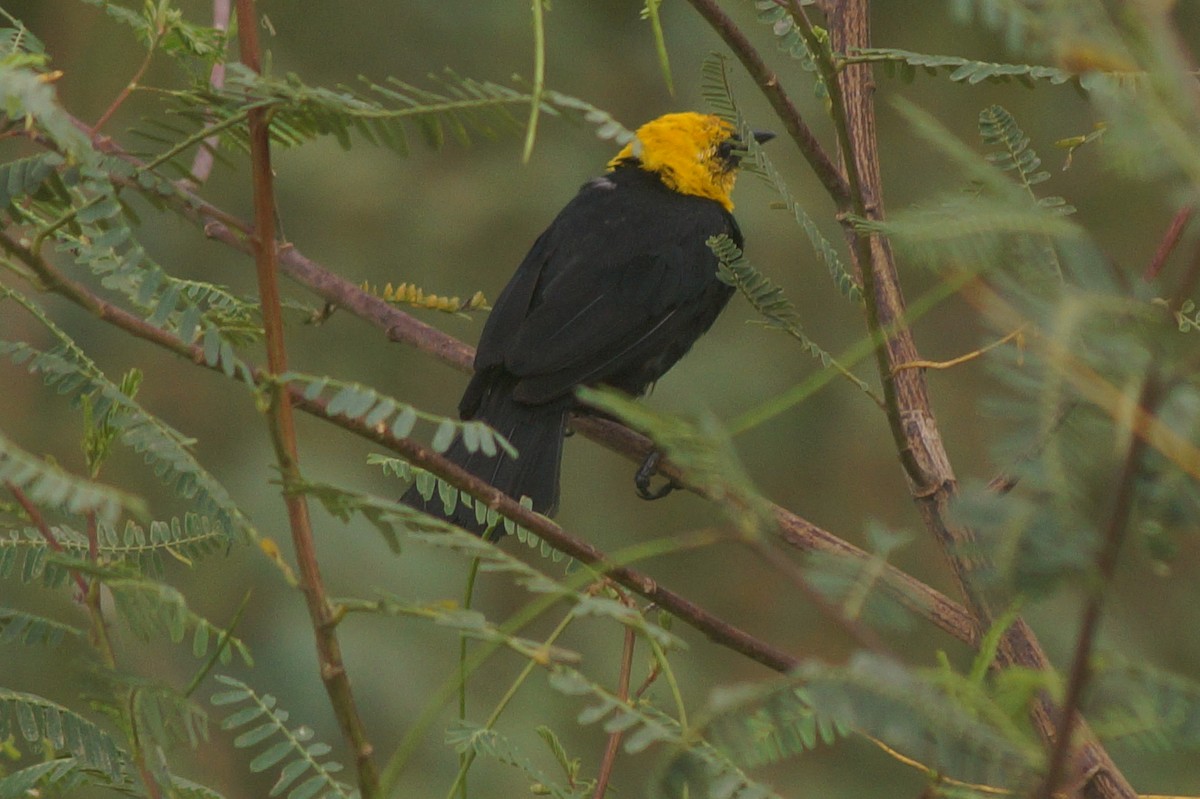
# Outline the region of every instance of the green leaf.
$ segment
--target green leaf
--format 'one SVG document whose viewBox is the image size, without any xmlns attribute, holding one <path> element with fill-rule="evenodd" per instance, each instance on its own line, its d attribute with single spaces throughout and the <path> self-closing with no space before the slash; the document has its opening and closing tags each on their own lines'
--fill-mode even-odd
<svg viewBox="0 0 1200 799">
<path fill-rule="evenodd" d="M 263 771 L 275 765 L 285 757 L 293 752 L 294 744 L 291 740 L 284 740 L 273 745 L 255 757 L 249 764 L 249 769 L 255 773 Z"/>
<path fill-rule="evenodd" d="M 432 441 L 431 446 L 436 452 L 443 453 L 448 449 L 453 442 L 457 429 L 453 421 L 446 419 L 439 424 Z"/>
</svg>

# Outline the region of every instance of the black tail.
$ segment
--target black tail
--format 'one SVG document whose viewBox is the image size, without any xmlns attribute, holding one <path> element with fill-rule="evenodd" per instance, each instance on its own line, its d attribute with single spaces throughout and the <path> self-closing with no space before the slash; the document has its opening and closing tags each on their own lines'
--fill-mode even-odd
<svg viewBox="0 0 1200 799">
<path fill-rule="evenodd" d="M 533 405 L 515 402 L 506 386 L 495 386 L 486 396 L 474 418 L 489 425 L 508 440 L 519 453 L 515 459 L 501 449 L 495 456 L 469 451 L 459 436 L 445 453 L 447 458 L 517 500 L 524 496 L 531 497 L 534 511 L 552 516 L 559 503 L 559 475 L 569 400 Z M 445 518 L 466 529 L 482 534 L 484 527 L 477 522 L 474 509 L 460 505 L 448 516 L 444 511 L 444 504 L 436 491 L 430 500 L 424 500 L 414 485 L 401 497 L 401 502 L 435 516 Z"/>
</svg>

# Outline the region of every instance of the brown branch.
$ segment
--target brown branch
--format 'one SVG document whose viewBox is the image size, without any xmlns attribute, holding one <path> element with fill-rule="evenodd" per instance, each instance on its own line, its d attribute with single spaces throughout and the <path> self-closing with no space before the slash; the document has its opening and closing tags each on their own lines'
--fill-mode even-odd
<svg viewBox="0 0 1200 799">
<path fill-rule="evenodd" d="M 1179 242 L 1183 233 L 1195 212 L 1195 207 L 1188 205 L 1182 208 L 1176 213 L 1163 236 L 1150 263 L 1143 274 L 1143 281 L 1152 281 L 1160 275 L 1169 257 L 1173 253 Z"/>
<path fill-rule="evenodd" d="M 190 176 L 188 184 L 193 185 L 207 181 L 215 162 L 214 151 L 219 143 L 219 136 L 214 134 L 205 140 L 195 153 L 189 172 Z M 225 33 L 229 26 L 231 10 L 231 0 L 213 0 L 213 28 Z M 224 60 L 220 60 L 213 64 L 210 72 L 209 85 L 215 90 L 220 90 L 225 85 L 226 67 Z"/>
<path fill-rule="evenodd" d="M 147 46 L 148 50 L 134 75 L 96 122 L 88 131 L 89 136 L 95 136 L 98 132 L 111 118 L 137 87 L 148 68 L 152 60 L 159 38 L 163 32 L 161 27 L 155 31 L 154 36 Z"/>
<path fill-rule="evenodd" d="M 9 481 L 5 481 L 5 488 L 9 491 L 28 517 L 30 521 L 52 551 L 61 553 L 65 550 L 55 536 L 52 529 L 39 508 L 25 493 L 20 487 Z M 88 594 L 88 585 L 80 573 L 75 570 L 70 570 L 79 594 L 79 601 L 84 600 Z"/>
<path fill-rule="evenodd" d="M 850 204 L 850 188 L 845 178 L 835 165 L 784 90 L 778 76 L 769 66 L 740 29 L 714 0 L 688 0 L 693 7 L 723 39 L 758 86 L 784 126 L 785 131 L 793 140 L 840 211 L 848 209 Z"/>
<path fill-rule="evenodd" d="M 277 390 L 271 392 L 267 418 L 276 457 L 285 485 L 284 497 L 300 576 L 300 588 L 305 597 L 315 637 L 320 675 L 342 732 L 354 755 L 360 790 L 366 799 L 375 799 L 379 793 L 379 776 L 374 754 L 352 690 L 340 648 L 334 613 L 329 603 L 320 570 L 306 496 L 287 489 L 302 482 L 291 397 L 287 391 Z M 288 371 L 279 287 L 275 220 L 276 208 L 270 150 L 269 111 L 258 106 L 248 112 L 254 217 L 253 244 L 269 371 L 274 376 Z M 255 74 L 261 71 L 257 16 L 254 0 L 237 0 L 238 35 L 242 62 Z"/>
<path fill-rule="evenodd" d="M 876 361 L 883 386 L 889 426 L 915 502 L 926 525 L 941 546 L 978 625 L 988 627 L 994 615 L 987 599 L 970 578 L 981 564 L 962 553 L 975 551 L 973 531 L 950 523 L 947 511 L 958 486 L 934 418 L 923 371 L 895 368 L 920 359 L 907 324 L 905 304 L 890 243 L 880 235 L 860 235 L 849 218 L 842 219 L 849 250 L 863 281 L 868 330 L 876 343 Z M 800 4 L 791 0 L 786 5 L 807 43 L 828 86 L 845 167 L 844 182 L 850 194 L 829 191 L 839 209 L 873 221 L 884 218 L 873 97 L 873 84 L 869 64 L 851 64 L 838 71 L 824 48 L 813 37 L 813 28 Z M 842 52 L 870 46 L 868 0 L 844 0 L 826 5 L 834 51 Z M 1088 797 L 1133 797 L 1133 792 L 1107 755 L 1089 734 L 1081 763 Z M 1029 628 L 1020 619 L 1005 635 L 999 657 L 1002 665 L 1018 664 L 1034 668 L 1050 668 L 1044 654 Z M 771 74 L 753 63 L 755 54 L 726 29 L 732 24 L 705 11 L 710 2 L 692 1 L 755 75 Z M 1047 699 L 1034 711 L 1040 732 L 1048 739 L 1053 733 Z M 830 181 L 820 176 L 828 191 Z"/>
<path fill-rule="evenodd" d="M 624 730 L 619 728 L 610 733 L 598 773 L 597 780 L 593 794 L 593 799 L 603 799 L 606 793 Z M 617 697 L 624 702 L 629 699 L 629 690 L 636 640 L 636 630 L 630 625 L 625 631 L 622 658 L 617 691 Z"/>
<path fill-rule="evenodd" d="M 849 616 L 817 590 L 800 570 L 796 563 L 774 548 L 766 541 L 760 538 L 743 538 L 739 540 L 747 546 L 759 557 L 786 577 L 807 601 L 824 617 L 847 632 L 860 647 L 882 654 L 891 654 L 877 633 L 856 619 Z"/>
<path fill-rule="evenodd" d="M 1130 430 L 1129 444 L 1116 485 L 1116 493 L 1101 549 L 1097 555 L 1096 566 L 1097 577 L 1083 614 L 1066 690 L 1044 779 L 1039 790 L 1035 795 L 1036 799 L 1051 799 L 1060 786 L 1071 749 L 1072 732 L 1084 690 L 1091 676 L 1091 657 L 1104 601 L 1113 583 L 1119 553 L 1127 533 L 1128 523 L 1133 511 L 1138 474 L 1147 444 L 1145 438 Z M 1151 411 L 1158 405 L 1158 383 L 1151 377 L 1143 384 L 1138 406 Z"/>
</svg>

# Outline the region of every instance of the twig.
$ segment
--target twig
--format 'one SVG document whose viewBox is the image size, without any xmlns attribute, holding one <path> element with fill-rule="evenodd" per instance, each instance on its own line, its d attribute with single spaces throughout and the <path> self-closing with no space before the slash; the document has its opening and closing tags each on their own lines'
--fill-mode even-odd
<svg viewBox="0 0 1200 799">
<path fill-rule="evenodd" d="M 55 536 L 52 529 L 36 504 L 32 502 L 22 489 L 7 480 L 4 485 L 21 507 L 33 525 L 52 551 L 61 553 L 65 550 Z M 88 595 L 88 585 L 80 573 L 72 569 L 71 573 L 77 587 L 79 600 L 83 601 Z"/>
<path fill-rule="evenodd" d="M 790 580 L 810 604 L 829 620 L 850 634 L 857 644 L 865 649 L 881 653 L 889 654 L 888 649 L 876 632 L 840 609 L 819 592 L 800 571 L 797 564 L 776 550 L 765 540 L 742 537 L 737 540 L 746 544 L 753 552 Z"/>
<path fill-rule="evenodd" d="M 1080 623 L 1080 629 L 1054 739 L 1044 779 L 1034 799 L 1051 799 L 1061 783 L 1071 749 L 1072 732 L 1084 690 L 1091 676 L 1090 661 L 1104 601 L 1112 584 L 1119 554 L 1133 510 L 1138 476 L 1147 441 L 1131 429 L 1129 433 L 1129 444 L 1115 488 L 1116 493 L 1103 542 L 1096 561 L 1096 577 Z M 1137 405 L 1152 413 L 1158 402 L 1158 382 L 1149 376 L 1143 385 Z"/>
<path fill-rule="evenodd" d="M 593 799 L 603 799 L 607 791 L 608 785 L 623 734 L 623 729 L 617 729 L 610 733 L 598 773 L 597 780 L 593 794 Z M 636 642 L 636 633 L 633 627 L 626 627 L 624 638 L 623 653 L 617 691 L 617 696 L 623 703 L 629 699 L 629 688 Z"/>
<path fill-rule="evenodd" d="M 1173 253 L 1179 242 L 1183 233 L 1195 212 L 1194 206 L 1188 205 L 1180 209 L 1172 219 L 1158 246 L 1150 263 L 1143 274 L 1143 280 L 1148 282 L 1157 278 L 1161 273 L 1169 257 Z"/>
<path fill-rule="evenodd" d="M 116 669 L 116 656 L 108 624 L 102 606 L 102 582 L 98 579 L 93 579 L 85 595 L 85 602 L 92 625 L 93 634 L 92 643 L 98 649 L 103 660 L 110 669 Z M 86 517 L 86 533 L 89 544 L 89 556 L 93 563 L 98 562 L 98 530 L 95 512 L 87 512 Z"/>
<path fill-rule="evenodd" d="M 689 0 L 692 6 L 724 40 L 758 86 L 784 125 L 786 133 L 791 137 L 838 208 L 845 209 L 849 207 L 850 193 L 849 184 L 825 151 L 816 136 L 806 123 L 784 90 L 778 76 L 769 66 L 740 29 L 714 0 Z"/>
<path fill-rule="evenodd" d="M 545 666 L 547 662 L 540 662 L 534 659 L 529 659 L 490 714 L 483 725 L 483 729 L 492 729 L 495 725 L 520 688 L 526 681 L 536 666 Z M 460 760 L 459 770 L 446 795 L 448 799 L 466 788 L 466 776 L 476 757 L 475 750 L 466 750 Z M 575 618 L 574 613 L 568 613 L 547 637 L 543 645 L 547 650 L 551 648 Z M 460 673 L 465 681 L 465 668 Z"/>
<path fill-rule="evenodd" d="M 942 370 L 954 367 L 978 358 L 992 350 L 1022 336 L 1024 332 L 1024 327 L 1019 327 L 997 340 L 983 347 L 945 361 L 919 360 L 898 364 L 892 367 L 893 373 L 906 369 L 929 369 Z"/>
<path fill-rule="evenodd" d="M 202 146 L 195 153 L 186 183 L 191 187 L 206 182 L 210 175 L 215 162 L 214 151 L 219 143 L 219 135 L 213 134 L 205 139 Z M 231 8 L 231 0 L 213 0 L 213 29 L 223 32 L 228 31 Z M 218 91 L 224 87 L 226 71 L 225 60 L 218 60 L 211 68 L 209 82 L 211 88 Z"/>
<path fill-rule="evenodd" d="M 536 138 L 542 100 L 545 88 L 545 74 L 546 52 L 544 10 L 542 0 L 535 0 L 531 5 L 533 20 L 534 42 L 534 63 L 533 84 L 531 90 L 530 108 L 522 157 L 523 162 L 528 163 L 531 158 Z"/>
<path fill-rule="evenodd" d="M 162 34 L 162 29 L 159 25 L 155 30 L 152 38 L 147 44 L 147 52 L 132 78 L 122 89 L 113 101 L 89 130 L 89 135 L 94 137 L 99 131 L 111 118 L 137 87 L 140 81 L 149 67 L 157 47 L 159 38 Z"/>
<path fill-rule="evenodd" d="M 366 799 L 373 799 L 379 795 L 379 777 L 373 750 L 355 700 L 341 654 L 333 613 L 327 598 L 317 556 L 306 496 L 289 490 L 289 486 L 301 483 L 292 401 L 287 391 L 273 390 L 267 412 L 269 429 L 285 488 L 284 496 L 301 582 L 315 636 L 321 677 L 340 727 L 354 755 L 360 790 Z M 278 276 L 274 188 L 270 154 L 269 112 L 262 107 L 249 110 L 248 117 L 255 225 L 253 241 L 269 372 L 274 376 L 286 372 L 287 364 Z M 254 0 L 237 0 L 238 29 L 241 61 L 255 73 L 261 72 L 258 21 Z"/>
</svg>

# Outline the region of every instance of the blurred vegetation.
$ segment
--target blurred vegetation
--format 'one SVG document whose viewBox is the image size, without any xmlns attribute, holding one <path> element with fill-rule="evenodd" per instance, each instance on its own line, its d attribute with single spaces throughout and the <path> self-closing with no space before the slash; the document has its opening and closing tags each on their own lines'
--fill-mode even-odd
<svg viewBox="0 0 1200 799">
<path fill-rule="evenodd" d="M 747 292 L 641 405 L 597 399 L 657 440 L 719 499 L 684 492 L 647 504 L 632 493 L 633 464 L 576 435 L 567 446 L 560 525 L 608 553 L 649 548 L 660 555 L 637 565 L 659 582 L 804 662 L 781 677 L 637 600 L 600 587 L 523 534 L 490 547 L 460 532 L 433 532 L 383 499 L 400 496 L 408 469 L 332 423 L 299 417 L 300 464 L 312 502 L 317 550 L 361 717 L 394 796 L 590 795 L 611 730 L 625 730 L 610 795 L 738 796 L 980 795 L 973 783 L 1033 792 L 1048 755 L 1026 718 L 1033 691 L 1062 696 L 1088 603 L 1104 598 L 1084 712 L 1139 793 L 1200 795 L 1200 659 L 1196 339 L 1197 188 L 1200 184 L 1200 116 L 1195 67 L 1200 5 L 1187 3 L 874 0 L 871 5 L 879 126 L 886 220 L 858 224 L 894 242 L 921 357 L 944 362 L 1020 333 L 959 366 L 927 370 L 936 417 L 964 494 L 956 508 L 991 560 L 979 583 L 1001 608 L 1019 607 L 1062 675 L 986 675 L 989 640 L 980 655 L 890 599 L 877 583 L 885 562 L 958 599 L 947 561 L 916 510 L 884 415 L 848 250 L 833 205 L 785 135 L 749 160 L 735 197 L 747 253 L 723 252 L 725 274 Z M 668 110 L 718 109 L 770 130 L 779 122 L 721 41 L 688 4 L 631 2 L 557 3 L 542 8 L 546 89 L 534 139 L 525 136 L 535 78 L 535 27 L 528 3 L 260 3 L 266 80 L 236 68 L 237 41 L 213 30 L 210 0 L 1 0 L 0 89 L 5 101 L 0 153 L 5 252 L 0 278 L 0 756 L 0 796 L 113 794 L 192 796 L 351 795 L 355 763 L 321 683 L 260 391 L 243 386 L 244 365 L 265 363 L 253 258 L 205 235 L 180 202 L 178 185 L 208 127 L 226 122 L 212 172 L 195 192 L 238 221 L 253 217 L 241 87 L 276 107 L 274 169 L 280 237 L 354 285 L 413 287 L 395 305 L 468 343 L 484 319 L 476 292 L 493 299 L 546 222 L 617 150 L 614 136 Z M 465 377 L 338 308 L 322 321 L 323 300 L 285 280 L 285 314 L 292 385 L 426 443 L 445 436 Z M 725 10 L 766 57 L 828 151 L 836 150 L 828 99 L 790 25 L 773 3 L 727 0 Z M 406 105 L 372 86 L 431 102 L 421 91 L 511 98 L 504 114 L 481 110 L 462 142 L 446 117 L 374 123 L 354 102 Z M 769 503 L 786 508 L 873 555 L 857 565 L 744 543 L 770 539 Z M 202 346 L 209 370 L 106 322 L 36 272 L 25 252 L 172 338 Z M 153 170 L 104 157 L 66 114 L 101 132 Z M 705 89 L 719 52 L 737 104 Z M 1124 544 L 1111 569 L 1102 561 L 1118 505 Z M 631 670 L 633 702 L 619 696 L 622 652 L 636 640 Z M 1174 218 L 1183 232 L 1161 265 L 1150 266 Z M 229 60 L 228 92 L 209 88 L 210 66 Z M 454 705 L 466 645 L 465 714 Z M 168 37 L 138 31 L 144 20 L 167 21 Z M 408 303 L 418 293 L 470 303 Z M 986 483 L 1000 474 L 1017 486 L 1004 494 Z"/>
</svg>

